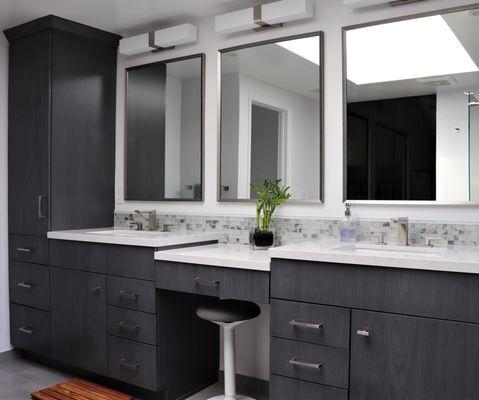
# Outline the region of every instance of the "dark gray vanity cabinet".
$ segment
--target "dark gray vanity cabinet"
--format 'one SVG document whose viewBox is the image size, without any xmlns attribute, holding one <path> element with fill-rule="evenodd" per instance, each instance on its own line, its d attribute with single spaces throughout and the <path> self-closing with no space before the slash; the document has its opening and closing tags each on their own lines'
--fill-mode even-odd
<svg viewBox="0 0 479 400">
<path fill-rule="evenodd" d="M 116 64 L 119 36 L 53 16 L 49 16 L 5 30 L 5 35 L 10 42 L 9 63 L 9 234 L 29 235 L 45 237 L 48 230 L 75 229 L 110 225 L 113 213 L 114 195 L 115 104 L 116 92 Z"/>
<path fill-rule="evenodd" d="M 270 391 L 276 400 L 302 400 L 338 398 L 353 400 L 471 400 L 479 398 L 479 363 L 479 315 L 478 311 L 479 279 L 477 275 L 446 272 L 273 259 L 271 267 L 271 374 Z"/>
<path fill-rule="evenodd" d="M 51 272 L 51 299 L 52 357 L 65 363 L 90 371 L 105 375 L 107 371 L 107 317 L 106 294 L 107 290 L 106 279 L 104 275 L 81 271 L 74 271 L 60 268 L 52 267 Z"/>
</svg>

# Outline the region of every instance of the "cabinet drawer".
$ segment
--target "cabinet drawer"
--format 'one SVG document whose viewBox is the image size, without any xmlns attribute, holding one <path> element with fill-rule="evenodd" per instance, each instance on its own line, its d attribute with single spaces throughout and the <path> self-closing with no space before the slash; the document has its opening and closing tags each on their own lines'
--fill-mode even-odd
<svg viewBox="0 0 479 400">
<path fill-rule="evenodd" d="M 349 348 L 350 314 L 350 310 L 342 308 L 279 300 L 271 300 L 271 335 L 283 338 L 292 339 L 312 343 L 332 346 L 344 348 Z"/>
<path fill-rule="evenodd" d="M 274 400 L 348 400 L 348 391 L 343 389 L 336 388 L 289 378 L 279 376 L 275 375 L 271 375 L 270 380 L 269 397 Z"/>
<path fill-rule="evenodd" d="M 109 336 L 108 341 L 108 368 L 109 376 L 117 380 L 155 391 L 157 387 L 157 347 L 135 342 L 120 338 Z"/>
<path fill-rule="evenodd" d="M 14 304 L 11 303 L 10 310 L 11 314 L 10 316 L 11 342 L 13 346 L 40 354 L 44 355 L 48 355 L 50 351 L 50 313 Z"/>
<path fill-rule="evenodd" d="M 224 268 L 201 265 L 160 261 L 156 265 L 156 286 L 161 289 L 170 290 L 226 298 L 232 298 L 257 302 L 258 303 L 269 303 L 269 273 L 267 272 L 229 268 Z"/>
<path fill-rule="evenodd" d="M 108 276 L 108 304 L 130 309 L 152 313 L 156 313 L 156 291 L 154 282 Z"/>
<path fill-rule="evenodd" d="M 271 338 L 271 372 L 279 375 L 302 379 L 312 382 L 334 386 L 346 389 L 348 388 L 349 364 L 349 352 L 345 349 L 316 345 L 300 342 L 276 338 Z"/>
<path fill-rule="evenodd" d="M 271 266 L 271 296 L 277 298 L 344 307 L 459 321 L 479 323 L 479 307 L 471 306 L 479 303 L 479 275 L 457 273 L 381 267 L 289 260 L 273 259 Z"/>
<path fill-rule="evenodd" d="M 9 250 L 11 259 L 17 261 L 48 265 L 50 264 L 49 255 L 49 244 L 47 238 L 31 236 L 13 235 L 9 235 Z"/>
<path fill-rule="evenodd" d="M 42 265 L 31 264 L 18 262 L 11 262 L 9 274 L 10 292 L 10 300 L 15 303 L 48 310 L 50 306 L 50 267 Z"/>
<path fill-rule="evenodd" d="M 108 308 L 108 333 L 111 335 L 117 336 L 153 345 L 157 345 L 157 329 L 156 316 L 157 315 L 110 306 Z"/>
<path fill-rule="evenodd" d="M 148 280 L 155 281 L 154 252 L 153 248 L 92 243 L 78 242 L 74 241 L 52 240 L 51 248 L 52 254 L 52 265 L 62 267 L 94 272 L 106 273 L 110 275 Z"/>
</svg>

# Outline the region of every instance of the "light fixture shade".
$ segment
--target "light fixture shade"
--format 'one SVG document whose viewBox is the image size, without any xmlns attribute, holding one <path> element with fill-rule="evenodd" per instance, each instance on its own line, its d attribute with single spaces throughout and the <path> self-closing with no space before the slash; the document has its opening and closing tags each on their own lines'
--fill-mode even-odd
<svg viewBox="0 0 479 400">
<path fill-rule="evenodd" d="M 267 24 L 272 25 L 313 17 L 314 15 L 314 8 L 312 0 L 282 0 L 260 6 L 261 8 L 261 21 Z M 255 22 L 254 11 L 254 7 L 216 16 L 215 19 L 215 31 L 222 34 L 230 34 L 258 28 L 258 26 Z"/>
<path fill-rule="evenodd" d="M 387 4 L 392 0 L 343 0 L 343 4 L 346 6 L 354 9 L 383 4 Z"/>
<path fill-rule="evenodd" d="M 132 55 L 144 53 L 153 50 L 154 48 L 149 46 L 148 33 L 142 34 L 126 38 L 120 40 L 119 48 L 119 52 L 124 55 Z"/>
<path fill-rule="evenodd" d="M 198 33 L 197 27 L 191 24 L 184 24 L 158 30 L 154 32 L 141 34 L 120 40 L 119 52 L 124 55 L 132 55 L 139 54 L 159 49 L 160 48 L 168 48 L 195 42 L 197 41 Z"/>
<path fill-rule="evenodd" d="M 198 28 L 191 24 L 184 24 L 176 26 L 155 31 L 154 34 L 154 44 L 159 47 L 168 47 L 175 46 L 192 43 L 197 41 L 198 33 Z"/>
</svg>

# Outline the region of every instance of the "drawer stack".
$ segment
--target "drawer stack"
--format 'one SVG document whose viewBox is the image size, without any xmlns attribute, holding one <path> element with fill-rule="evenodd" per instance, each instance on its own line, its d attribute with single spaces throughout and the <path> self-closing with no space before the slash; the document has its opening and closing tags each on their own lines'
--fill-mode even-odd
<svg viewBox="0 0 479 400">
<path fill-rule="evenodd" d="M 50 273 L 48 239 L 39 237 L 18 235 L 9 235 L 9 275 L 11 311 L 10 316 L 11 341 L 12 345 L 43 355 L 49 355 L 50 349 Z"/>
<path fill-rule="evenodd" d="M 348 400 L 349 376 L 350 310 L 346 308 L 329 306 L 307 302 L 301 297 L 301 290 L 297 291 L 298 295 L 286 299 L 280 298 L 281 292 L 275 289 L 275 275 L 273 272 L 271 282 L 272 290 L 271 311 L 271 362 L 270 397 L 276 400 L 309 400 L 313 399 Z M 308 281 L 302 281 L 300 276 L 288 282 L 288 286 L 301 286 L 308 285 Z"/>
</svg>

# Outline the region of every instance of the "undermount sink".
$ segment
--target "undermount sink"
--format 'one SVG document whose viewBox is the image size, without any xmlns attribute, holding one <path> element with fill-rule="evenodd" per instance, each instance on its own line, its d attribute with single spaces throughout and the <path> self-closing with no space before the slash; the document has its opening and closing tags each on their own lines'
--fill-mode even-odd
<svg viewBox="0 0 479 400">
<path fill-rule="evenodd" d="M 431 258 L 439 257 L 443 256 L 445 250 L 444 248 L 422 247 L 412 247 L 389 245 L 358 243 L 355 244 L 343 245 L 332 250 L 341 251 L 354 251 L 354 253 L 374 256 L 375 255 L 380 255 L 394 257 L 400 256 L 403 257 L 413 257 L 417 256 Z"/>
<path fill-rule="evenodd" d="M 170 232 L 150 231 L 144 231 L 128 230 L 124 230 L 116 229 L 114 230 L 94 231 L 86 232 L 89 234 L 102 235 L 106 235 L 124 237 L 149 237 L 147 238 L 163 236 Z"/>
</svg>

